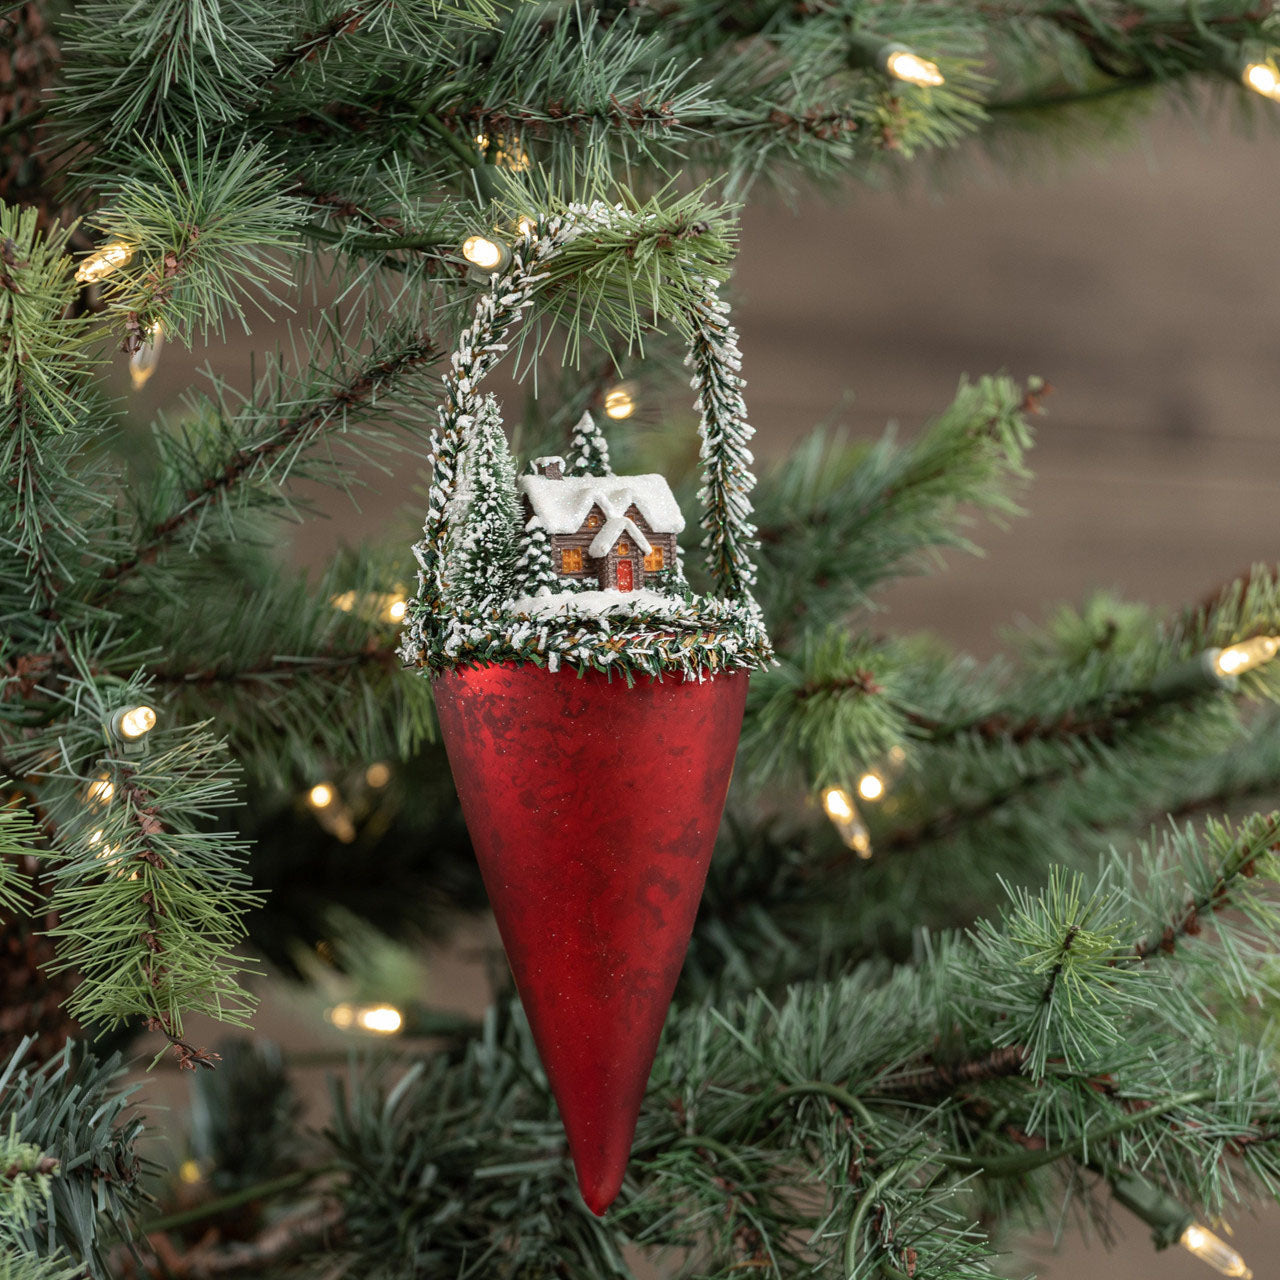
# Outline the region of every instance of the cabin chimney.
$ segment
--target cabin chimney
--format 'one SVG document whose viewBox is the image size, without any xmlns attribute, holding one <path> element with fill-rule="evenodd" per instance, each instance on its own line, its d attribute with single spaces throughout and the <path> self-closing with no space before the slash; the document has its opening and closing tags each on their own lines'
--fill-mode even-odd
<svg viewBox="0 0 1280 1280">
<path fill-rule="evenodd" d="M 533 464 L 536 473 L 547 478 L 559 480 L 563 478 L 564 462 L 560 456 L 548 456 L 534 459 Z"/>
</svg>

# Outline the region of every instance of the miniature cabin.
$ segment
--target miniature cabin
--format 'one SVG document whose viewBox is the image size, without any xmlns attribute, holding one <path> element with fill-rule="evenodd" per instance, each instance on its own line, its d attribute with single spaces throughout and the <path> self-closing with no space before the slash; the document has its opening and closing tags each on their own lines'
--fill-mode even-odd
<svg viewBox="0 0 1280 1280">
<path fill-rule="evenodd" d="M 534 459 L 535 474 L 520 477 L 518 481 L 526 522 L 536 516 L 549 532 L 554 570 L 558 577 L 578 582 L 593 581 L 600 589 L 639 590 L 657 574 L 676 565 L 677 535 L 685 527 L 683 518 L 666 479 L 659 475 L 621 476 L 565 476 L 563 459 L 556 457 Z"/>
</svg>

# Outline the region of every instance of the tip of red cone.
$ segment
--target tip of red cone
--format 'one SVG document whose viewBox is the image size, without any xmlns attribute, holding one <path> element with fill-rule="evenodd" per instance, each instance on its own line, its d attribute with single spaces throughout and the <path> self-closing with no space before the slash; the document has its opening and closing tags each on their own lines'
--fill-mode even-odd
<svg viewBox="0 0 1280 1280">
<path fill-rule="evenodd" d="M 579 1190 L 586 1205 L 595 1216 L 602 1218 L 616 1198 L 620 1190 L 624 1171 L 618 1173 L 617 1177 L 588 1184 L 579 1176 Z"/>
</svg>

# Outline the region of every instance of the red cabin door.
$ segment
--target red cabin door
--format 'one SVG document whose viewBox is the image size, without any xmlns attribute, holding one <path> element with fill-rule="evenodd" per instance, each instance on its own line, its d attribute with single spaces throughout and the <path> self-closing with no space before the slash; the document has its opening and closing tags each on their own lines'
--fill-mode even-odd
<svg viewBox="0 0 1280 1280">
<path fill-rule="evenodd" d="M 617 561 L 617 589 L 622 592 L 629 592 L 633 590 L 633 567 L 631 559 L 627 558 Z"/>
</svg>

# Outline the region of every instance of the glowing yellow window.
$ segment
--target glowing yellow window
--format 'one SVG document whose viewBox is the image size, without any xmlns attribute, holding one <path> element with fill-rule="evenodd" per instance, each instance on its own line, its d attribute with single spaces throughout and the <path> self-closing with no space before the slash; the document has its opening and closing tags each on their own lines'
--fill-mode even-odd
<svg viewBox="0 0 1280 1280">
<path fill-rule="evenodd" d="M 592 529 L 598 529 L 601 524 L 601 517 L 597 514 L 593 513 L 588 516 L 586 523 L 587 528 Z"/>
<path fill-rule="evenodd" d="M 649 553 L 644 558 L 644 567 L 647 572 L 655 572 L 664 569 L 664 555 L 662 547 L 654 546 Z"/>
<path fill-rule="evenodd" d="M 581 572 L 583 568 L 583 552 L 579 549 L 563 549 L 562 554 L 561 569 L 562 573 L 572 573 Z"/>
<path fill-rule="evenodd" d="M 626 556 L 630 554 L 631 550 L 630 544 L 624 539 L 623 539 L 618 542 L 617 546 L 618 554 L 621 556 Z"/>
</svg>

